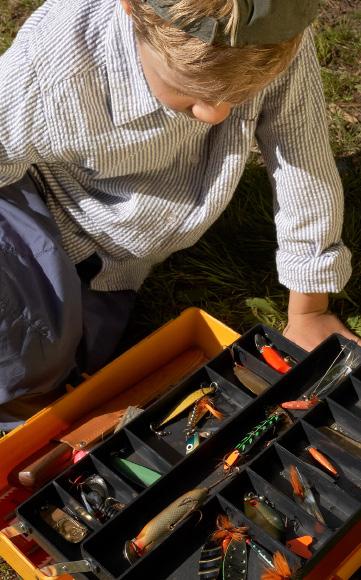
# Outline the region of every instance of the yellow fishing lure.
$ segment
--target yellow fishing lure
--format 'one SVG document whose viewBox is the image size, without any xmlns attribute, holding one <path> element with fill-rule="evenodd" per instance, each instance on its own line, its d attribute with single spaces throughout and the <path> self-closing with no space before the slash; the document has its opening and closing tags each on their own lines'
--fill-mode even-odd
<svg viewBox="0 0 361 580">
<path fill-rule="evenodd" d="M 211 395 L 215 393 L 218 388 L 217 383 L 213 382 L 208 386 L 204 386 L 189 394 L 175 407 L 158 423 L 155 425 L 151 425 L 151 429 L 156 432 L 161 428 L 181 414 L 188 409 L 193 405 L 199 400 L 206 395 Z"/>
</svg>

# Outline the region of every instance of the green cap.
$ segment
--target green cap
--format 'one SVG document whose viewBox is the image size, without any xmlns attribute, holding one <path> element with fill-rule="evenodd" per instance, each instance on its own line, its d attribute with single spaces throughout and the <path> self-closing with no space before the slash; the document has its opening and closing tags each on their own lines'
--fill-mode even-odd
<svg viewBox="0 0 361 580">
<path fill-rule="evenodd" d="M 319 0 L 238 0 L 235 4 L 234 25 L 228 34 L 225 29 L 229 19 L 222 19 L 218 20 L 209 16 L 206 16 L 191 24 L 182 23 L 182 19 L 172 20 L 170 14 L 170 9 L 177 5 L 177 0 L 142 0 L 152 7 L 157 14 L 166 21 L 171 21 L 173 25 L 183 30 L 192 36 L 196 37 L 208 44 L 218 44 L 237 47 L 249 44 L 276 44 L 287 40 L 302 32 L 310 24 L 317 14 L 319 4 Z"/>
</svg>

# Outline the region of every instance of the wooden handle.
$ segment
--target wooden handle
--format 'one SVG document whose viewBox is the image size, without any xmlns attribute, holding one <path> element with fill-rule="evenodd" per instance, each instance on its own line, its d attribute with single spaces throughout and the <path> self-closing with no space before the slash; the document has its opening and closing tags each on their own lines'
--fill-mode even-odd
<svg viewBox="0 0 361 580">
<path fill-rule="evenodd" d="M 18 473 L 18 478 L 20 483 L 26 487 L 39 487 L 57 475 L 61 471 L 71 464 L 73 449 L 66 444 L 62 443 L 54 443 L 51 449 L 44 455 Z"/>
</svg>

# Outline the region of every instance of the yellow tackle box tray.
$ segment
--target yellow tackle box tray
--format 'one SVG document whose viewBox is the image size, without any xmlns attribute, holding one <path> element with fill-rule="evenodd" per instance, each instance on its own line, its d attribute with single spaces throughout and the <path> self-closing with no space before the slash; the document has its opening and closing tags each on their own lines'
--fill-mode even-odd
<svg viewBox="0 0 361 580">
<path fill-rule="evenodd" d="M 97 407 L 122 393 L 125 407 L 129 405 L 145 405 L 216 356 L 226 347 L 240 337 L 236 332 L 200 309 L 190 307 L 178 317 L 166 324 L 120 356 L 104 368 L 50 406 L 35 415 L 24 424 L 0 440 L 0 529 L 9 528 L 14 521 L 16 506 L 29 497 L 29 492 L 14 485 L 11 476 L 15 469 L 50 441 L 55 439 L 79 420 Z M 357 522 L 307 577 L 308 580 L 347 580 L 361 565 L 361 522 Z M 25 580 L 44 580 L 49 577 L 39 569 L 51 562 L 51 558 L 29 537 L 22 535 L 12 538 L 0 530 L 0 556 Z M 71 580 L 72 576 L 64 574 L 56 578 Z"/>
</svg>

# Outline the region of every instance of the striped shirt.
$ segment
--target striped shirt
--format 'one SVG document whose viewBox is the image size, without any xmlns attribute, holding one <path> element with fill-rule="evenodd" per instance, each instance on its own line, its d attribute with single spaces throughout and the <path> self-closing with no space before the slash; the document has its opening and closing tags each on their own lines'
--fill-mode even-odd
<svg viewBox="0 0 361 580">
<path fill-rule="evenodd" d="M 61 233 L 64 248 L 75 264 L 97 251 L 102 260 L 102 269 L 91 283 L 94 290 L 138 289 L 153 266 L 176 251 L 193 245 L 223 212 L 236 190 L 255 138 L 262 152 L 275 193 L 275 219 L 278 243 L 276 258 L 280 282 L 289 288 L 302 292 L 326 292 L 341 290 L 351 274 L 350 253 L 341 240 L 343 216 L 343 192 L 329 144 L 322 85 L 311 30 L 306 31 L 297 55 L 288 69 L 254 98 L 233 109 L 228 119 L 214 127 L 167 109 L 152 95 L 145 79 L 137 52 L 131 19 L 123 12 L 119 0 L 47 0 L 25 23 L 11 47 L 0 59 L 0 185 L 12 184 L 28 170 L 36 178 Z"/>
</svg>

